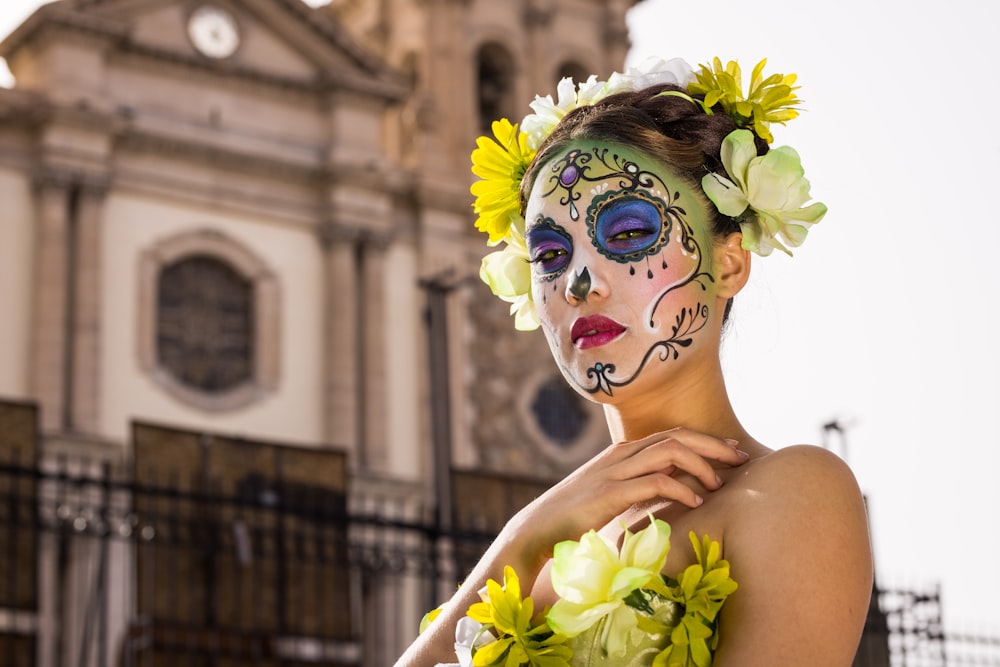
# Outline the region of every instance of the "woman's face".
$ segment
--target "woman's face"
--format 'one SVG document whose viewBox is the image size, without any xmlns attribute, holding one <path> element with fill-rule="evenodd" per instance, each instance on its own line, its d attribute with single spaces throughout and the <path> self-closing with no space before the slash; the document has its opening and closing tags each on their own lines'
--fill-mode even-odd
<svg viewBox="0 0 1000 667">
<path fill-rule="evenodd" d="M 548 163 L 539 173 L 526 206 L 526 239 L 531 260 L 533 297 L 553 356 L 571 385 L 585 395 L 606 402 L 661 381 L 708 346 L 704 343 L 713 337 L 710 310 L 716 307 L 716 291 L 710 269 L 712 247 L 704 198 L 662 164 L 643 153 L 617 145 L 590 141 L 575 143 Z"/>
</svg>

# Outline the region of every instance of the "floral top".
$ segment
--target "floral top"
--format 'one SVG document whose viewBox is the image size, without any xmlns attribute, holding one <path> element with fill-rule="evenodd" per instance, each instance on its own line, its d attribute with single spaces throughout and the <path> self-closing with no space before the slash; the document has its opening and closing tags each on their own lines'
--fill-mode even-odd
<svg viewBox="0 0 1000 667">
<path fill-rule="evenodd" d="M 569 664 L 575 667 L 586 667 L 592 665 L 613 664 L 617 667 L 650 667 L 664 649 L 670 646 L 671 629 L 678 623 L 683 612 L 680 605 L 671 601 L 660 600 L 654 604 L 654 619 L 663 623 L 663 629 L 649 629 L 644 631 L 634 628 L 627 640 L 624 654 L 614 657 L 607 655 L 602 646 L 601 638 L 608 621 L 603 619 L 581 634 L 566 642 L 573 654 Z"/>
<path fill-rule="evenodd" d="M 552 585 L 559 598 L 555 604 L 536 616 L 532 598 L 522 596 L 516 571 L 506 566 L 503 585 L 489 579 L 479 603 L 473 604 L 456 628 L 456 653 L 461 667 L 583 667 L 600 664 L 655 667 L 709 667 L 718 641 L 717 616 L 726 598 L 738 588 L 729 574 L 729 563 L 721 558 L 720 543 L 689 533 L 696 561 L 676 580 L 661 574 L 670 546 L 670 525 L 650 516 L 650 525 L 634 534 L 627 530 L 620 550 L 592 530 L 577 540 L 556 544 L 551 572 Z M 431 611 L 420 626 L 423 630 L 437 614 Z"/>
</svg>

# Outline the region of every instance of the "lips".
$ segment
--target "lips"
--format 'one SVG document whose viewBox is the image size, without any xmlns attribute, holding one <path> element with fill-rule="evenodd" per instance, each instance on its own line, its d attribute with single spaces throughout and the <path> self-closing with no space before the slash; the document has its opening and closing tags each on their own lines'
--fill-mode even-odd
<svg viewBox="0 0 1000 667">
<path fill-rule="evenodd" d="M 613 341 L 625 332 L 626 327 L 614 320 L 600 315 L 578 318 L 572 326 L 571 337 L 574 346 L 582 350 L 600 346 Z"/>
</svg>

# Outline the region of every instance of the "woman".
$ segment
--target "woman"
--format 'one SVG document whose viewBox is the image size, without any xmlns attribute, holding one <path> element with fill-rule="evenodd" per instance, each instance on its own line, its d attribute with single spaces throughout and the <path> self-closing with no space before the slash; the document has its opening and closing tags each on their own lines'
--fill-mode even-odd
<svg viewBox="0 0 1000 667">
<path fill-rule="evenodd" d="M 742 427 L 727 396 L 719 358 L 720 337 L 733 299 L 749 279 L 750 254 L 797 246 L 826 211 L 822 204 L 806 205 L 810 190 L 794 150 L 770 147 L 770 124 L 795 117 L 794 76 L 762 77 L 763 62 L 752 72 L 750 94 L 743 95 L 738 65 L 716 62 L 694 74 L 682 61 L 655 62 L 605 81 L 561 82 L 558 102 L 539 97 L 520 129 L 503 121 L 494 125 L 497 141 L 481 138 L 474 160 L 477 226 L 505 247 L 484 259 L 483 277 L 500 297 L 512 303 L 517 328 L 542 327 L 556 363 L 574 390 L 604 405 L 612 444 L 511 519 L 462 586 L 397 664 L 428 665 L 476 656 L 476 664 L 688 664 L 725 666 L 850 665 L 862 630 L 871 590 L 872 564 L 863 502 L 852 474 L 840 459 L 820 448 L 801 446 L 770 450 Z"/>
</svg>

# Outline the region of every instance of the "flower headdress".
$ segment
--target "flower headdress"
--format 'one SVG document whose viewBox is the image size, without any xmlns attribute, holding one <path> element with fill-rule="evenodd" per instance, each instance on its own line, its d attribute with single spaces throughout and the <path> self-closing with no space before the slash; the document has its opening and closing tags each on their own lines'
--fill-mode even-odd
<svg viewBox="0 0 1000 667">
<path fill-rule="evenodd" d="M 826 206 L 818 202 L 809 205 L 809 186 L 796 151 L 784 145 L 758 157 L 753 135 L 771 144 L 770 124 L 782 124 L 798 116 L 795 74 L 763 76 L 764 59 L 753 68 L 748 93 L 743 93 L 741 68 L 734 60 L 724 65 L 715 57 L 711 67 L 704 65 L 696 72 L 682 59 L 651 59 L 601 82 L 593 75 L 579 85 L 565 77 L 557 86 L 557 98 L 537 96 L 530 106 L 533 111 L 517 125 L 504 118 L 492 124 L 493 137 L 481 136 L 472 155 L 472 171 L 480 178 L 471 187 L 477 219 L 475 227 L 489 235 L 488 246 L 505 245 L 484 258 L 479 275 L 497 296 L 510 303 L 517 330 L 531 330 L 540 325 L 531 295 L 530 270 L 519 197 L 521 182 L 537 151 L 565 115 L 576 108 L 593 105 L 615 93 L 640 90 L 658 84 L 672 84 L 684 90 L 660 93 L 682 97 L 711 114 L 721 109 L 738 127 L 723 140 L 720 155 L 726 174 L 708 173 L 702 180 L 703 191 L 721 213 L 738 221 L 743 237 L 743 247 L 765 257 L 776 248 L 790 255 L 789 247 L 798 247 L 804 240 L 810 227 L 826 214 Z"/>
</svg>

